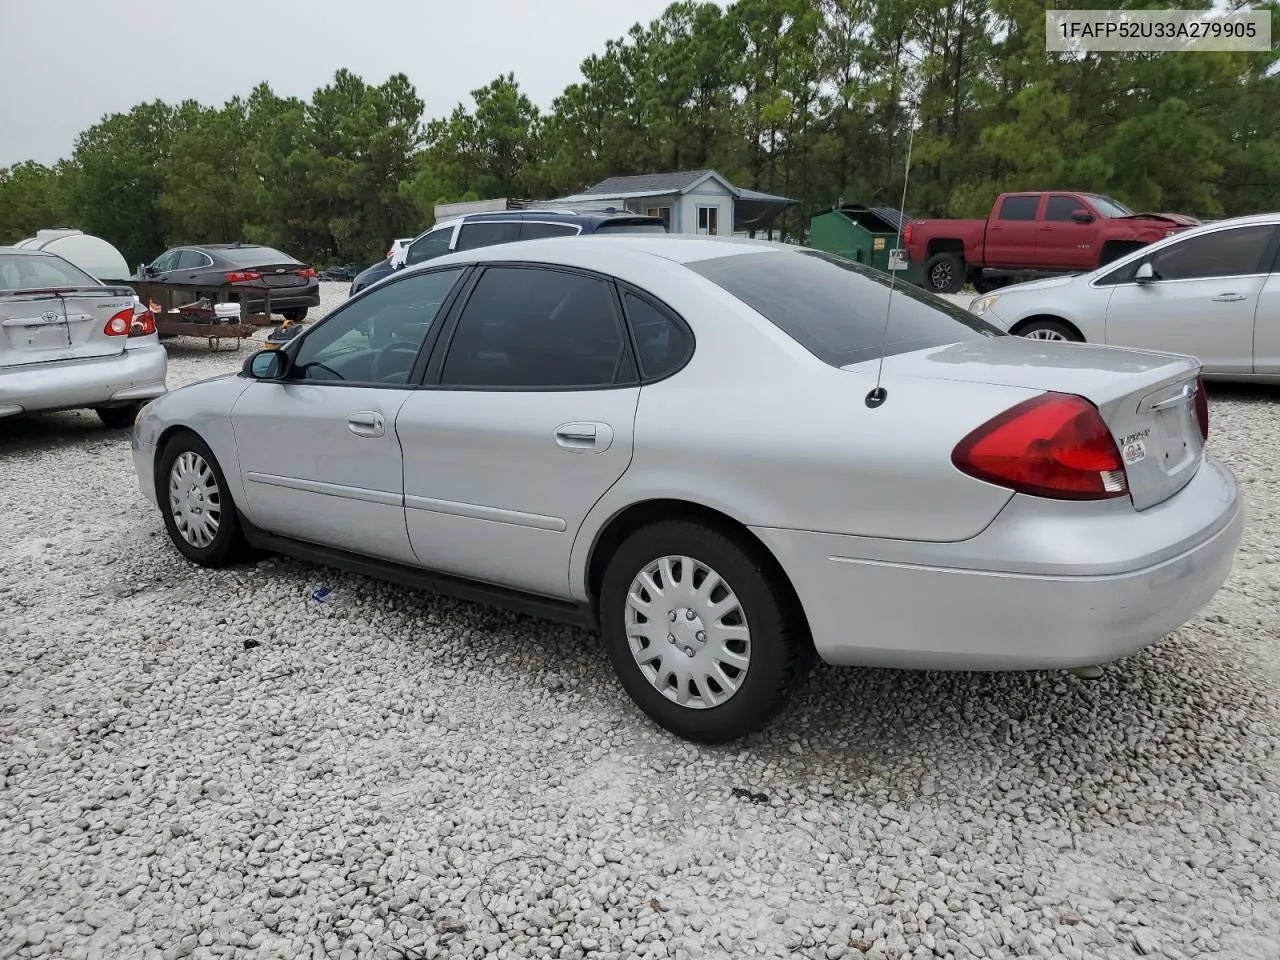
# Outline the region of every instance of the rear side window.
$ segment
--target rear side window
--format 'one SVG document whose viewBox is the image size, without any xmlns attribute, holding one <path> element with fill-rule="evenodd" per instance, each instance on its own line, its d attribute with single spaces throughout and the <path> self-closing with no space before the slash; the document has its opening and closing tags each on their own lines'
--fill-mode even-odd
<svg viewBox="0 0 1280 960">
<path fill-rule="evenodd" d="M 468 250 L 516 241 L 520 238 L 520 224 L 517 220 L 506 222 L 478 222 L 465 224 L 461 227 L 456 247 L 458 251 Z"/>
<path fill-rule="evenodd" d="M 1006 335 L 1002 331 L 965 310 L 909 283 L 893 283 L 892 310 L 886 330 L 886 311 L 889 305 L 891 275 L 814 249 L 741 254 L 689 263 L 685 266 L 716 284 L 766 318 L 823 361 L 837 367 L 878 359 L 883 341 L 886 356 L 982 338 Z"/>
<path fill-rule="evenodd" d="M 493 267 L 485 270 L 462 312 L 445 358 L 440 385 L 516 389 L 564 389 L 606 386 L 615 383 L 624 356 L 623 335 L 612 305 L 611 289 L 601 280 L 576 274 L 544 269 Z"/>
<path fill-rule="evenodd" d="M 100 282 L 70 263 L 58 257 L 46 255 L 0 254 L 0 291 L 8 292 L 90 286 L 102 286 Z"/>
<path fill-rule="evenodd" d="M 1001 202 L 998 218 L 1003 221 L 1031 221 L 1035 220 L 1040 198 L 1037 194 L 1029 196 L 1013 196 L 1007 197 Z"/>
<path fill-rule="evenodd" d="M 524 240 L 577 235 L 580 229 L 575 225 L 563 223 L 555 223 L 531 221 L 521 223 L 520 239 Z"/>
<path fill-rule="evenodd" d="M 693 341 L 686 328 L 666 312 L 648 300 L 627 291 L 623 297 L 625 308 L 635 341 L 642 377 L 647 380 L 659 379 L 673 372 L 685 363 L 693 349 Z"/>
</svg>

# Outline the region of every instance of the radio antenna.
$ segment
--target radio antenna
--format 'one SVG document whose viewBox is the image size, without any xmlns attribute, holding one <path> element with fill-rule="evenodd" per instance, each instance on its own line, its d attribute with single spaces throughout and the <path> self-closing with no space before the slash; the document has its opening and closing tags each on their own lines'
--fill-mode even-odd
<svg viewBox="0 0 1280 960">
<path fill-rule="evenodd" d="M 887 398 L 887 391 L 881 383 L 894 292 L 898 270 L 890 270 L 890 282 L 880 349 L 875 387 L 865 396 L 865 403 L 868 408 L 875 409 L 881 406 Z M 906 206 L 915 123 L 915 117 L 910 115 L 909 134 L 901 204 L 899 210 L 896 249 L 901 250 Z"/>
</svg>

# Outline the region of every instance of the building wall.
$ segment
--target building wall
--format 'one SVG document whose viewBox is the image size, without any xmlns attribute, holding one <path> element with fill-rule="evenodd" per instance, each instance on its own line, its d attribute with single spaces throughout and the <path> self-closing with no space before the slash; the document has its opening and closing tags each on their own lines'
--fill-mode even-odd
<svg viewBox="0 0 1280 960">
<path fill-rule="evenodd" d="M 708 180 L 690 192 L 679 198 L 677 210 L 673 210 L 673 224 L 671 229 L 672 233 L 695 234 L 699 233 L 699 207 L 710 207 L 716 210 L 717 236 L 732 236 L 734 231 L 734 199 L 731 193 L 714 180 Z"/>
</svg>

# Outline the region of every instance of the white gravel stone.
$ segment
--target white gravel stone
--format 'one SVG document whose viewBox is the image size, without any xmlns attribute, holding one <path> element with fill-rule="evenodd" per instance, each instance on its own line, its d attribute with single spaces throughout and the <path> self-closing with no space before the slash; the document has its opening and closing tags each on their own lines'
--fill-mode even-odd
<svg viewBox="0 0 1280 960">
<path fill-rule="evenodd" d="M 1139 955 L 1275 960 L 1280 939 L 1280 698 L 1279 389 L 1213 387 L 1212 448 L 1239 473 L 1250 521 L 1231 580 L 1201 616 L 1163 642 L 1087 681 L 1063 674 L 936 674 L 819 668 L 795 707 L 745 746 L 709 750 L 677 741 L 646 722 L 624 697 L 594 636 L 278 558 L 220 573 L 191 567 L 168 544 L 158 514 L 137 495 L 126 439 L 83 412 L 4 422 L 0 445 L 0 958 L 280 958 L 729 956 L 1067 958 L 1086 960 Z M 171 343 L 171 386 L 232 369 L 246 357 L 185 340 Z M 333 585 L 347 604 L 320 616 L 307 597 L 314 584 Z M 326 310 L 345 296 L 346 284 L 323 284 Z M 758 804 L 733 796 L 734 787 L 769 797 Z"/>
</svg>

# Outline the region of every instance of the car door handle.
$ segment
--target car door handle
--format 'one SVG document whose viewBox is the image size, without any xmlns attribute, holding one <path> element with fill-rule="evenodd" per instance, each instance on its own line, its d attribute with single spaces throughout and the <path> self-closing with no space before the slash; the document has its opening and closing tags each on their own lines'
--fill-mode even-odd
<svg viewBox="0 0 1280 960">
<path fill-rule="evenodd" d="M 351 414 L 347 419 L 348 430 L 358 436 L 372 438 L 382 437 L 385 432 L 385 422 L 383 416 L 376 412 L 368 411 Z"/>
<path fill-rule="evenodd" d="M 555 441 L 561 448 L 574 452 L 587 452 L 598 453 L 608 449 L 612 442 L 614 434 L 612 428 L 602 422 L 575 422 L 563 424 L 555 429 Z"/>
<path fill-rule="evenodd" d="M 1234 293 L 1224 293 L 1212 298 L 1214 302 L 1233 302 L 1245 300 L 1247 296 Z"/>
</svg>

